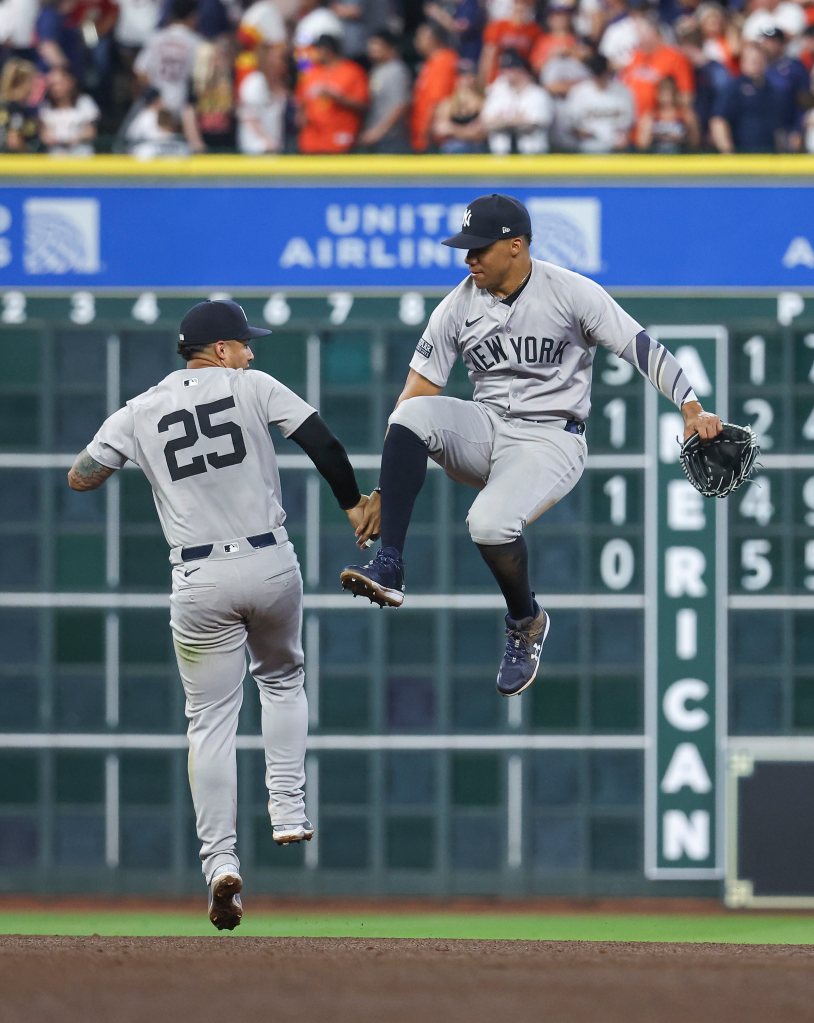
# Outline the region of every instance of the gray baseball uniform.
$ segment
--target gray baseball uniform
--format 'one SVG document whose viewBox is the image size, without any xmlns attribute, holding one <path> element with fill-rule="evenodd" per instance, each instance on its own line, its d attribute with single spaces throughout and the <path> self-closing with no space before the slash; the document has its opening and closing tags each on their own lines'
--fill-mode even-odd
<svg viewBox="0 0 814 1023">
<path fill-rule="evenodd" d="M 171 625 L 178 666 L 185 690 L 189 745 L 189 773 L 206 882 L 222 864 L 239 865 L 235 851 L 237 794 L 235 740 L 248 647 L 251 673 L 259 687 L 271 823 L 300 822 L 305 816 L 303 791 L 307 720 L 301 640 L 302 582 L 297 558 L 285 530 L 278 466 L 268 426 L 274 424 L 288 437 L 316 411 L 287 387 L 263 372 L 211 367 L 175 371 L 108 418 L 87 448 L 89 455 L 103 466 L 117 470 L 129 459 L 143 470 L 151 484 L 161 524 L 170 547 L 172 568 Z"/>
<path fill-rule="evenodd" d="M 581 426 L 589 416 L 592 367 L 598 343 L 632 364 L 677 405 L 695 396 L 674 357 L 657 342 L 596 283 L 576 273 L 539 260 L 531 260 L 531 273 L 524 287 L 510 304 L 477 287 L 470 275 L 435 308 L 409 366 L 438 387 L 444 387 L 457 356 L 462 358 L 474 388 L 473 402 L 440 396 L 411 398 L 399 406 L 389 419 L 410 429 L 427 444 L 430 456 L 453 478 L 481 489 L 467 519 L 473 541 L 483 545 L 506 544 L 518 537 L 523 528 L 568 493 L 582 476 L 587 450 Z"/>
</svg>

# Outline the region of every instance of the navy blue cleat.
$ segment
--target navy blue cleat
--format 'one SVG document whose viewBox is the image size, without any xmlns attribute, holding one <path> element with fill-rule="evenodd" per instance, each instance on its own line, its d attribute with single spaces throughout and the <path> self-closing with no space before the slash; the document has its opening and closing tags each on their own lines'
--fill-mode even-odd
<svg viewBox="0 0 814 1023">
<path fill-rule="evenodd" d="M 549 630 L 550 622 L 549 615 L 534 601 L 534 616 L 516 621 L 505 615 L 507 639 L 506 647 L 497 677 L 497 689 L 500 694 L 507 697 L 517 695 L 525 690 L 534 682 L 539 666 L 541 652 Z"/>
<path fill-rule="evenodd" d="M 380 549 L 372 560 L 364 566 L 349 565 L 339 574 L 342 588 L 351 592 L 356 596 L 363 596 L 382 607 L 388 606 L 399 607 L 404 601 L 404 565 L 396 548 L 386 547 Z"/>
</svg>

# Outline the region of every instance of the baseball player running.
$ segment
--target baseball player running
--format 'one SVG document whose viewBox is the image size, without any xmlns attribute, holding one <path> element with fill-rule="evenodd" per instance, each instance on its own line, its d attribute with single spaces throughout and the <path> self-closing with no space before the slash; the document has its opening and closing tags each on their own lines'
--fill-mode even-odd
<svg viewBox="0 0 814 1023">
<path fill-rule="evenodd" d="M 209 890 L 209 918 L 218 929 L 235 929 L 242 917 L 240 866 L 236 851 L 236 735 L 248 650 L 250 671 L 259 688 L 270 815 L 274 841 L 281 845 L 312 839 L 314 829 L 305 813 L 304 796 L 307 715 L 301 636 L 303 587 L 297 557 L 285 530 L 278 465 L 268 427 L 272 424 L 309 454 L 363 542 L 369 538 L 361 517 L 368 498 L 361 495 L 345 450 L 313 408 L 271 375 L 247 371 L 254 357 L 249 341 L 272 332 L 249 325 L 242 307 L 231 301 L 207 301 L 190 308 L 181 324 L 178 351 L 187 363 L 110 416 L 73 464 L 67 479 L 73 490 L 94 490 L 129 459 L 145 473 L 152 487 L 160 522 L 171 549 L 172 585 L 170 625 L 189 718 L 189 772 L 203 871 Z"/>
<path fill-rule="evenodd" d="M 508 195 L 492 194 L 474 199 L 465 210 L 461 231 L 443 244 L 465 250 L 469 275 L 435 309 L 413 355 L 406 383 L 390 419 L 382 456 L 380 487 L 364 510 L 358 536 L 369 539 L 380 510 L 382 547 L 368 564 L 347 566 L 340 575 L 341 586 L 382 606 L 400 607 L 405 597 L 403 549 L 414 502 L 424 482 L 428 456 L 440 464 L 450 478 L 480 490 L 466 517 L 470 534 L 505 598 L 507 643 L 497 676 L 497 690 L 506 697 L 522 693 L 536 678 L 541 651 L 550 628 L 550 616 L 538 605 L 530 587 L 524 528 L 569 493 L 583 474 L 587 451 L 585 431 L 590 408 L 591 369 L 598 344 L 630 363 L 683 412 L 686 438 L 696 433 L 703 441 L 715 437 L 723 428 L 718 416 L 704 411 L 678 362 L 596 283 L 576 273 L 530 257 L 531 225 L 526 207 Z M 462 357 L 475 391 L 471 401 L 441 396 L 455 359 Z"/>
</svg>

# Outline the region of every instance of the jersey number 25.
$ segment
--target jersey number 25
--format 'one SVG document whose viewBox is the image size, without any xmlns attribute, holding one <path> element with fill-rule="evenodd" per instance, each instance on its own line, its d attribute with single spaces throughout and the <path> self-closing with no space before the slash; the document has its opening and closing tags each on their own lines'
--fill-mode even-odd
<svg viewBox="0 0 814 1023">
<path fill-rule="evenodd" d="M 232 396 L 195 406 L 195 418 L 189 410 L 183 409 L 165 415 L 158 423 L 158 433 L 164 433 L 177 423 L 184 427 L 184 434 L 168 441 L 163 450 L 170 475 L 173 482 L 207 472 L 207 462 L 215 469 L 241 463 L 246 456 L 246 447 L 240 426 L 232 422 L 212 424 L 210 417 L 236 405 Z M 201 434 L 210 439 L 230 435 L 233 450 L 224 454 L 211 453 L 195 455 L 190 462 L 182 465 L 178 463 L 177 452 L 193 446 L 199 439 L 199 433 L 196 427 L 196 417 Z"/>
</svg>

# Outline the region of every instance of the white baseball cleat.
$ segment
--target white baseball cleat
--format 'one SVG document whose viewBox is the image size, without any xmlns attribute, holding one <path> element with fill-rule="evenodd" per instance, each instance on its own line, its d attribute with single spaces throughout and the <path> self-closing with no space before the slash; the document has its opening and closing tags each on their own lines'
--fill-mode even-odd
<svg viewBox="0 0 814 1023">
<path fill-rule="evenodd" d="M 243 886 L 242 879 L 236 869 L 226 867 L 215 875 L 209 885 L 209 919 L 218 930 L 232 930 L 240 924 L 243 913 L 242 903 L 240 894 Z"/>
</svg>

